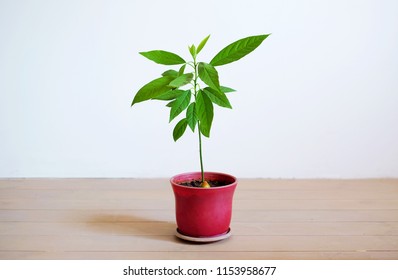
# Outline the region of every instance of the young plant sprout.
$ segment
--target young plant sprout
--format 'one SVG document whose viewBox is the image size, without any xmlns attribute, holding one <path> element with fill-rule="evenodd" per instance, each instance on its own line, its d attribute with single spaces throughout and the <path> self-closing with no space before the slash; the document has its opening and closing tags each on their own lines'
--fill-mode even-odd
<svg viewBox="0 0 398 280">
<path fill-rule="evenodd" d="M 161 77 L 151 81 L 142 87 L 136 94 L 132 102 L 131 106 L 137 103 L 149 100 L 160 100 L 168 102 L 166 106 L 170 108 L 170 113 L 169 122 L 173 121 L 175 118 L 185 111 L 184 117 L 177 122 L 173 131 L 173 137 L 175 142 L 185 133 L 187 126 L 194 132 L 197 126 L 201 175 L 201 186 L 205 188 L 211 187 L 204 177 L 204 173 L 202 151 L 202 135 L 209 138 L 214 114 L 213 104 L 226 108 L 233 109 L 227 97 L 226 93 L 234 92 L 236 90 L 221 85 L 216 67 L 231 63 L 240 59 L 255 50 L 270 34 L 252 36 L 241 39 L 232 43 L 218 52 L 209 63 L 203 62 L 198 62 L 197 57 L 209 39 L 210 35 L 203 39 L 198 46 L 192 45 L 188 47 L 192 60 L 187 61 L 178 55 L 171 52 L 160 50 L 156 50 L 145 52 L 139 52 L 146 58 L 162 65 L 182 65 L 177 69 L 169 69 L 162 73 Z"/>
</svg>

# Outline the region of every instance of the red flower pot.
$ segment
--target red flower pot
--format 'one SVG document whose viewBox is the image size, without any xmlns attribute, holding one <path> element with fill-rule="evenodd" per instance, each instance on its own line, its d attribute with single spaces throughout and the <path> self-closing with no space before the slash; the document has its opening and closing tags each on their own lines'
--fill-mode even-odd
<svg viewBox="0 0 398 280">
<path fill-rule="evenodd" d="M 233 195 L 237 184 L 237 179 L 231 175 L 213 172 L 205 172 L 205 178 L 208 182 L 214 180 L 227 183 L 223 186 L 208 188 L 189 187 L 181 185 L 180 183 L 195 180 L 201 180 L 201 172 L 194 172 L 192 173 L 185 173 L 177 175 L 170 179 L 171 184 L 174 192 L 175 197 L 176 219 L 179 232 L 184 235 L 194 237 L 210 237 L 224 234 L 228 232 L 230 225 L 232 210 Z"/>
</svg>

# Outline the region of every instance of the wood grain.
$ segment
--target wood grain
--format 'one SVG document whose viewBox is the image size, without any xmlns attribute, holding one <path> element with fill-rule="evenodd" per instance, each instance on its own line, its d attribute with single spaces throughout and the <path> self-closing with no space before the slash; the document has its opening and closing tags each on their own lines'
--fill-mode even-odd
<svg viewBox="0 0 398 280">
<path fill-rule="evenodd" d="M 348 180 L 280 180 L 240 179 L 234 200 L 234 209 L 231 227 L 233 235 L 230 239 L 215 243 L 200 245 L 184 242 L 175 238 L 174 198 L 167 179 L 0 179 L 0 259 L 398 259 L 398 179 Z"/>
</svg>

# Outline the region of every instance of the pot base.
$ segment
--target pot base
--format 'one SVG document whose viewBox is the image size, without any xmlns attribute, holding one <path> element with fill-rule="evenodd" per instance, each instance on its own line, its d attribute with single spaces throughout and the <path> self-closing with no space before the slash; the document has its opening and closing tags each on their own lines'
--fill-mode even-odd
<svg viewBox="0 0 398 280">
<path fill-rule="evenodd" d="M 231 235 L 231 229 L 229 228 L 227 232 L 218 235 L 206 237 L 194 237 L 185 235 L 180 232 L 178 228 L 176 230 L 176 236 L 181 239 L 188 241 L 201 243 L 205 243 L 214 242 L 226 239 L 230 237 Z"/>
</svg>

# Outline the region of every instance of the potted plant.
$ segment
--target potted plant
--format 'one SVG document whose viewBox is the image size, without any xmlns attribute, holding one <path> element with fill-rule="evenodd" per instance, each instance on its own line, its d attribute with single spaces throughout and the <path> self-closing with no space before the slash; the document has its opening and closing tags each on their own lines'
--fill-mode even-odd
<svg viewBox="0 0 398 280">
<path fill-rule="evenodd" d="M 200 168 L 200 172 L 185 173 L 172 177 L 170 181 L 175 195 L 177 230 L 177 237 L 194 241 L 212 241 L 224 239 L 230 236 L 230 225 L 233 195 L 237 184 L 237 179 L 233 176 L 226 174 L 214 172 L 205 172 L 203 167 L 202 146 L 202 136 L 209 137 L 213 119 L 214 111 L 213 104 L 226 108 L 232 108 L 226 94 L 236 90 L 221 85 L 216 67 L 231 63 L 240 59 L 256 49 L 270 34 L 246 37 L 232 43 L 217 53 L 209 63 L 198 62 L 197 57 L 209 39 L 210 35 L 203 39 L 198 46 L 192 45 L 188 47 L 193 60 L 187 61 L 175 53 L 159 50 L 140 52 L 144 57 L 159 64 L 168 65 L 179 65 L 179 69 L 169 69 L 162 73 L 161 77 L 155 79 L 140 88 L 134 97 L 131 106 L 147 100 L 158 100 L 167 102 L 166 106 L 170 108 L 169 123 L 182 113 L 184 117 L 177 122 L 173 130 L 174 141 L 178 140 L 185 132 L 188 127 L 198 135 Z"/>
</svg>

